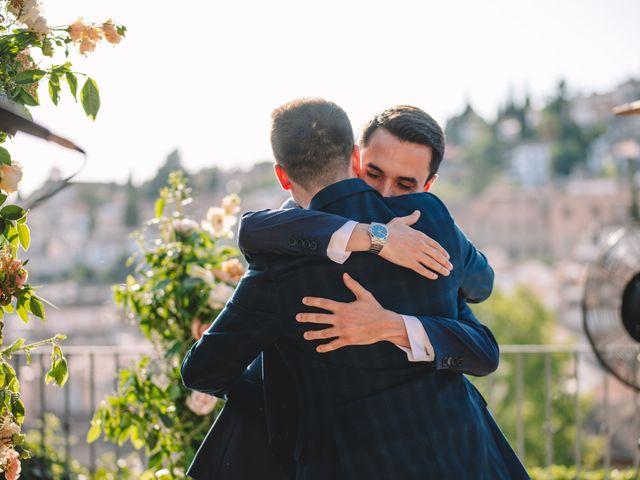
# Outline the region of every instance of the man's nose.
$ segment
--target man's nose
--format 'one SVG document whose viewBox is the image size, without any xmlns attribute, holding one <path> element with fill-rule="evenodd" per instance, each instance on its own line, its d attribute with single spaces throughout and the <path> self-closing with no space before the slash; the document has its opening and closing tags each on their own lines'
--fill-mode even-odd
<svg viewBox="0 0 640 480">
<path fill-rule="evenodd" d="M 383 197 L 393 196 L 392 195 L 392 186 L 391 182 L 384 182 L 382 186 L 381 193 Z"/>
</svg>

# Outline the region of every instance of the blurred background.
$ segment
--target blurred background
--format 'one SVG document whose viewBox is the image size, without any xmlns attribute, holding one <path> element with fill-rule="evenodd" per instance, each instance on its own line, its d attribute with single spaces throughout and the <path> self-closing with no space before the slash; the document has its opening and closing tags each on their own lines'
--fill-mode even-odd
<svg viewBox="0 0 640 480">
<path fill-rule="evenodd" d="M 637 466 L 640 429 L 637 392 L 603 373 L 587 343 L 582 326 L 582 302 L 588 267 L 599 258 L 604 240 L 616 229 L 632 222 L 632 193 L 639 183 L 635 166 L 640 156 L 640 116 L 613 116 L 613 106 L 640 100 L 640 4 L 632 0 L 593 1 L 397 2 L 191 2 L 187 6 L 165 1 L 71 1 L 42 3 L 50 24 L 72 23 L 80 12 L 86 19 L 113 19 L 127 26 L 128 35 L 116 49 L 104 43 L 90 56 L 73 58 L 99 82 L 103 106 L 95 122 L 88 122 L 71 100 L 55 108 L 44 101 L 35 120 L 72 138 L 89 152 L 88 163 L 73 184 L 31 212 L 30 280 L 59 309 L 48 309 L 46 324 L 6 321 L 6 337 L 34 339 L 64 331 L 71 370 L 67 393 L 42 391 L 38 362 L 19 371 L 31 412 L 54 412 L 65 419 L 65 428 L 79 439 L 75 452 L 87 464 L 94 464 L 105 444 L 84 445 L 84 436 L 96 402 L 112 390 L 116 366 L 144 350 L 144 338 L 115 305 L 111 286 L 126 279 L 125 261 L 136 246 L 128 235 L 153 215 L 154 202 L 170 171 L 185 168 L 196 196 L 189 213 L 198 220 L 227 193 L 239 193 L 244 210 L 278 207 L 286 197 L 273 176 L 269 137 L 269 114 L 275 106 L 299 96 L 323 96 L 345 108 L 356 129 L 375 113 L 395 104 L 414 104 L 433 115 L 446 130 L 447 150 L 433 191 L 444 199 L 464 233 L 488 256 L 496 272 L 496 291 L 490 300 L 474 309 L 480 320 L 492 328 L 504 350 L 499 372 L 477 382 L 506 434 L 529 467 L 561 464 L 581 469 Z M 25 175 L 19 197 L 27 203 L 81 165 L 79 155 L 18 135 L 11 146 L 14 157 L 23 163 Z"/>
</svg>

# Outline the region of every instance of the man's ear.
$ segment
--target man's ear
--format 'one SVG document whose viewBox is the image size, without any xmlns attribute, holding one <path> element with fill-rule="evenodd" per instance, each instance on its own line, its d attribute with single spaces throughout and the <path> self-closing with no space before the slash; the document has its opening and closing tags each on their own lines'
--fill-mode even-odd
<svg viewBox="0 0 640 480">
<path fill-rule="evenodd" d="M 362 161 L 360 153 L 360 150 L 358 145 L 354 145 L 353 150 L 351 155 L 352 169 L 353 171 L 356 175 L 357 176 L 361 173 L 362 169 Z"/>
<path fill-rule="evenodd" d="M 275 173 L 278 180 L 281 186 L 284 190 L 290 190 L 291 188 L 291 183 L 285 171 L 279 164 L 275 164 L 274 167 Z"/>
<path fill-rule="evenodd" d="M 427 182 L 423 190 L 425 192 L 429 192 L 430 189 L 437 179 L 438 178 L 438 174 L 434 174 Z"/>
</svg>

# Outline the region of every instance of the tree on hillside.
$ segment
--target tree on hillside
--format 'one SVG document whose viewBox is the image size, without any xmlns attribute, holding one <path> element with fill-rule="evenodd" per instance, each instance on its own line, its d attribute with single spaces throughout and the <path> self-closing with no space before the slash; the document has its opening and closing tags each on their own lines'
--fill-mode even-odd
<svg viewBox="0 0 640 480">
<path fill-rule="evenodd" d="M 126 200 L 124 220 L 125 225 L 129 227 L 134 227 L 139 225 L 140 221 L 140 215 L 138 207 L 138 193 L 132 182 L 132 175 L 130 174 L 126 187 Z"/>
<path fill-rule="evenodd" d="M 448 120 L 445 129 L 445 136 L 447 144 L 459 147 L 458 152 L 459 160 L 468 166 L 468 187 L 471 194 L 476 194 L 480 192 L 503 170 L 505 154 L 503 142 L 497 136 L 494 127 L 478 114 L 474 110 L 468 102 L 463 113 Z"/>
<path fill-rule="evenodd" d="M 172 172 L 178 170 L 184 171 L 181 160 L 181 155 L 179 149 L 174 149 L 167 157 L 165 163 L 158 171 L 155 177 L 145 185 L 145 196 L 149 198 L 155 198 L 158 191 L 168 183 L 169 175 Z"/>
<path fill-rule="evenodd" d="M 543 118 L 540 128 L 540 136 L 551 143 L 551 158 L 553 172 L 558 175 L 567 176 L 577 167 L 585 164 L 589 145 L 593 139 L 593 135 L 586 131 L 572 119 L 570 108 L 570 101 L 568 97 L 566 82 L 562 79 L 558 85 L 556 94 L 543 109 Z"/>
</svg>

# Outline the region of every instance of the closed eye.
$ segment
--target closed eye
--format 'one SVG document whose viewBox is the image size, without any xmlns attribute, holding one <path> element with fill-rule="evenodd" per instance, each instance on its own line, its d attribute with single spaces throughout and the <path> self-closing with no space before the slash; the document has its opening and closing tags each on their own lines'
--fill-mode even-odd
<svg viewBox="0 0 640 480">
<path fill-rule="evenodd" d="M 375 174 L 369 171 L 367 172 L 367 176 L 373 179 L 379 179 L 380 177 L 380 175 Z"/>
</svg>

